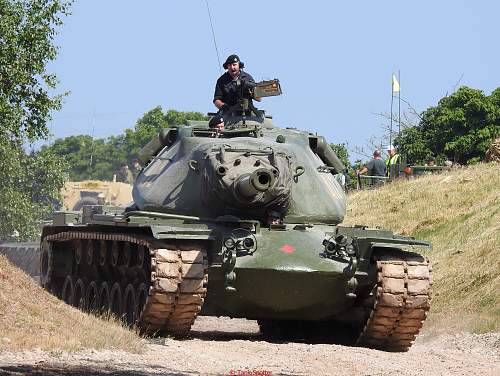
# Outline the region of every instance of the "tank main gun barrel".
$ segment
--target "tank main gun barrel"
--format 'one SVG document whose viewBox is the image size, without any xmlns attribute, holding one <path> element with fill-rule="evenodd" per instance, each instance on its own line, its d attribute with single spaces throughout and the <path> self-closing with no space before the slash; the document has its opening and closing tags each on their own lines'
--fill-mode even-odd
<svg viewBox="0 0 500 376">
<path fill-rule="evenodd" d="M 250 174 L 243 174 L 236 180 L 235 185 L 235 194 L 241 198 L 246 199 L 250 199 L 259 193 L 264 192 L 268 190 L 273 186 L 275 182 L 275 178 L 272 172 L 265 168 L 262 168 L 257 170 Z"/>
<path fill-rule="evenodd" d="M 318 154 L 318 155 L 325 164 L 330 167 L 333 167 L 335 173 L 342 173 L 346 168 L 332 149 L 323 136 L 314 136 L 309 138 L 310 145 L 312 150 Z"/>
<path fill-rule="evenodd" d="M 178 129 L 174 127 L 162 129 L 159 133 L 140 150 L 138 157 L 141 162 L 145 165 L 163 148 L 168 145 L 170 145 L 174 142 L 176 138 L 178 133 Z"/>
</svg>

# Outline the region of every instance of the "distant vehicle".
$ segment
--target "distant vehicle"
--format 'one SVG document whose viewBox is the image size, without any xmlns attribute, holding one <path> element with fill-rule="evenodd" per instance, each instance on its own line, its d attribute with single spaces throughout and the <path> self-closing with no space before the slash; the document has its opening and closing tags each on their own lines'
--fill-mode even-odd
<svg viewBox="0 0 500 376">
<path fill-rule="evenodd" d="M 92 180 L 78 182 L 66 182 L 62 192 L 62 196 L 63 210 L 67 210 L 78 211 L 82 209 L 84 205 L 109 205 L 122 206 L 132 202 L 132 185 L 120 182 L 116 182 Z"/>
</svg>

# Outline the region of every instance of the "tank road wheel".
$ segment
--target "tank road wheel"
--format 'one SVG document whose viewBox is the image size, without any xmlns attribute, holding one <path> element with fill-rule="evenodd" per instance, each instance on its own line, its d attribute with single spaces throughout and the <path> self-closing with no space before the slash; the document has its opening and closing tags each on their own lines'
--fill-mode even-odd
<svg viewBox="0 0 500 376">
<path fill-rule="evenodd" d="M 132 284 L 129 283 L 125 289 L 123 301 L 124 305 L 123 314 L 125 321 L 128 326 L 132 326 L 135 322 L 137 317 L 137 305 L 136 294 L 135 289 Z"/>
<path fill-rule="evenodd" d="M 105 241 L 100 241 L 99 252 L 99 264 L 102 268 L 103 267 L 106 265 L 107 257 L 107 242 Z"/>
<path fill-rule="evenodd" d="M 86 302 L 86 283 L 84 279 L 80 278 L 76 281 L 74 288 L 74 296 L 73 305 L 78 308 L 84 311 L 87 309 L 85 302 Z"/>
<path fill-rule="evenodd" d="M 96 281 L 92 281 L 88 284 L 85 296 L 85 304 L 89 312 L 95 314 L 98 312 L 99 308 L 99 294 L 98 285 Z"/>
<path fill-rule="evenodd" d="M 136 266 L 140 268 L 142 268 L 144 265 L 144 260 L 145 262 L 147 249 L 146 247 L 142 245 L 138 245 L 137 250 L 137 261 Z"/>
<path fill-rule="evenodd" d="M 137 309 L 137 314 L 138 316 L 140 312 L 142 312 L 145 306 L 146 302 L 148 298 L 148 289 L 145 283 L 141 283 L 138 287 L 136 291 Z"/>
<path fill-rule="evenodd" d="M 72 277 L 68 275 L 65 280 L 63 285 L 62 294 L 62 300 L 69 305 L 73 305 L 74 299 L 74 285 Z"/>
<path fill-rule="evenodd" d="M 118 266 L 119 259 L 120 255 L 120 249 L 121 247 L 120 242 L 116 241 L 114 241 L 112 242 L 111 251 L 111 265 L 114 267 Z"/>
<path fill-rule="evenodd" d="M 49 289 L 49 286 L 52 280 L 52 277 L 54 265 L 54 257 L 51 243 L 45 240 L 43 240 L 41 245 L 40 262 L 41 273 L 40 278 L 41 285 L 46 289 Z"/>
<path fill-rule="evenodd" d="M 92 266 L 93 263 L 95 258 L 96 252 L 96 246 L 95 241 L 91 240 L 90 239 L 87 243 L 86 262 L 88 266 Z"/>
<path fill-rule="evenodd" d="M 123 303 L 122 294 L 122 290 L 120 284 L 117 282 L 115 282 L 112 287 L 110 293 L 110 304 L 111 302 L 110 308 L 111 312 L 120 318 L 122 314 L 123 310 L 123 308 L 122 301 Z"/>
<path fill-rule="evenodd" d="M 81 241 L 79 241 L 77 246 L 75 249 L 75 253 L 74 258 L 77 265 L 79 265 L 81 262 L 83 257 L 84 251 L 86 247 L 87 243 L 87 241 L 83 240 Z"/>
<path fill-rule="evenodd" d="M 104 314 L 110 311 L 111 305 L 110 294 L 110 290 L 109 286 L 107 282 L 102 282 L 99 289 L 98 298 L 98 305 L 100 313 Z"/>
<path fill-rule="evenodd" d="M 123 246 L 123 254 L 121 262 L 121 265 L 126 267 L 130 266 L 132 257 L 132 246 L 129 242 L 125 242 Z"/>
<path fill-rule="evenodd" d="M 378 271 L 378 282 L 374 291 L 374 299 L 370 314 L 363 330 L 358 339 L 357 343 L 366 346 L 391 351 L 407 351 L 420 330 L 430 307 L 431 295 L 431 266 L 428 260 L 419 254 L 407 252 L 386 251 L 379 254 L 376 263 Z"/>
<path fill-rule="evenodd" d="M 207 262 L 206 251 L 201 249 L 189 250 L 157 249 L 152 251 L 151 264 L 152 285 L 149 292 L 149 296 L 139 318 L 139 326 L 146 332 L 152 334 L 160 332 L 182 336 L 188 333 L 202 307 L 206 293 L 207 271 Z"/>
</svg>

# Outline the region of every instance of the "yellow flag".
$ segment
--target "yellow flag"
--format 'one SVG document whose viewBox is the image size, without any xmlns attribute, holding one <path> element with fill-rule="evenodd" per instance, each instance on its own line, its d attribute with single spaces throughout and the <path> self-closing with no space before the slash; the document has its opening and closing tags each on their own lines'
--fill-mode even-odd
<svg viewBox="0 0 500 376">
<path fill-rule="evenodd" d="M 393 93 L 401 91 L 400 90 L 400 86 L 398 81 L 397 80 L 395 75 L 393 73 L 392 78 L 392 91 Z"/>
</svg>

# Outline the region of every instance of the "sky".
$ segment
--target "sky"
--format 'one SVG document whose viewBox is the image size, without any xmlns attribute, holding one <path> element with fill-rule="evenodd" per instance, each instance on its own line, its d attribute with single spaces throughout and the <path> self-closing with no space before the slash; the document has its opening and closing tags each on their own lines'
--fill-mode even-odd
<svg viewBox="0 0 500 376">
<path fill-rule="evenodd" d="M 131 128 L 144 113 L 159 105 L 165 110 L 215 112 L 212 102 L 215 81 L 222 72 L 220 65 L 232 53 L 237 53 L 245 64 L 245 70 L 257 80 L 279 78 L 284 94 L 279 97 L 264 98 L 257 106 L 273 116 L 276 126 L 305 129 L 325 136 L 329 142 L 347 143 L 352 153 L 357 145 L 365 150 L 368 138 L 382 136 L 382 124 L 388 122 L 377 114 L 390 112 L 392 74 L 400 72 L 401 97 L 419 112 L 437 104 L 438 100 L 463 84 L 489 93 L 500 85 L 500 59 L 498 18 L 500 1 L 427 0 L 415 1 L 316 1 L 254 0 L 250 2 L 208 0 L 218 51 L 217 55 L 212 35 L 206 0 L 142 0 L 77 0 L 56 39 L 60 55 L 48 68 L 60 79 L 59 92 L 69 92 L 61 111 L 54 114 L 49 126 L 52 139 L 85 133 L 100 138 L 121 134 L 125 128 Z M 402 112 L 408 110 L 403 101 Z"/>
</svg>

